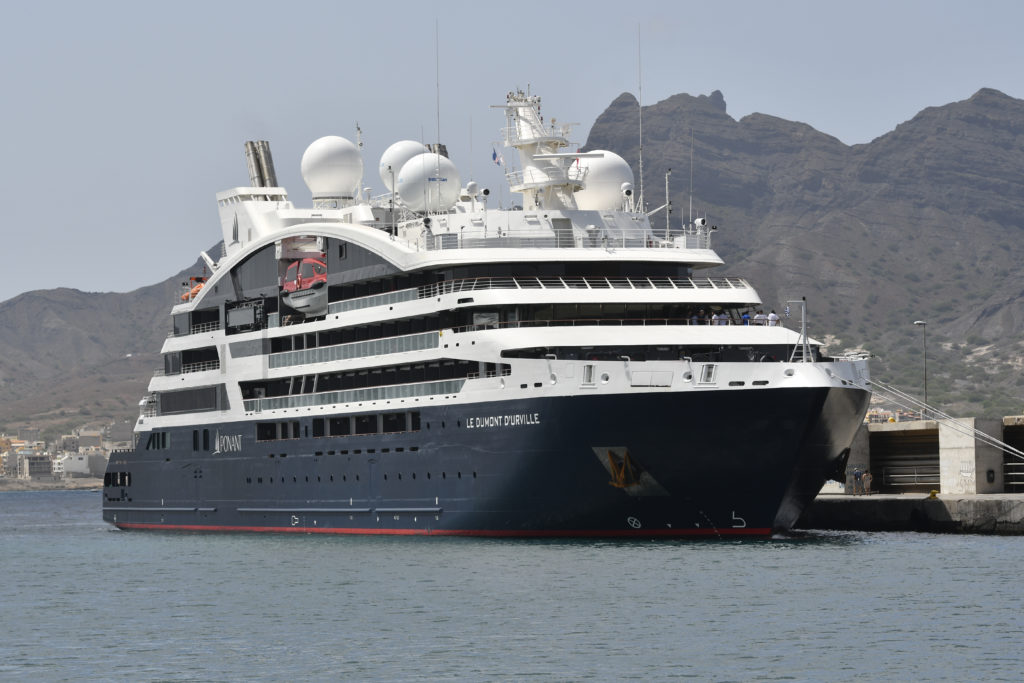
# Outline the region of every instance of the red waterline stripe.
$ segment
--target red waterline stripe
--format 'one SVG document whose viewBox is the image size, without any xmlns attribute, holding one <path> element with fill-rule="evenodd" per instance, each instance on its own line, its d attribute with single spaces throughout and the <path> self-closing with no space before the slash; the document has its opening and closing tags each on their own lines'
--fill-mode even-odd
<svg viewBox="0 0 1024 683">
<path fill-rule="evenodd" d="M 624 530 L 475 530 L 460 529 L 446 530 L 294 527 L 153 524 L 139 523 L 118 523 L 117 528 L 130 529 L 192 531 L 326 534 L 351 535 L 385 535 L 408 536 L 434 535 L 443 536 L 516 537 L 670 537 L 715 536 L 770 536 L 772 532 L 766 528 L 725 528 L 721 529 L 705 528 L 680 529 Z"/>
</svg>

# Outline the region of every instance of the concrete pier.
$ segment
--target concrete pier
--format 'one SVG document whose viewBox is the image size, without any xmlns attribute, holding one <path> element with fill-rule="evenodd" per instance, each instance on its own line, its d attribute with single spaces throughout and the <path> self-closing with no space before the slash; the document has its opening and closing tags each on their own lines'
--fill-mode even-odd
<svg viewBox="0 0 1024 683">
<path fill-rule="evenodd" d="M 933 498 L 928 494 L 915 493 L 893 494 L 882 494 L 865 495 L 821 494 L 804 513 L 797 524 L 797 528 L 878 531 L 911 531 L 1019 535 L 1024 534 L 1024 493 L 974 494 L 940 494 Z"/>
</svg>

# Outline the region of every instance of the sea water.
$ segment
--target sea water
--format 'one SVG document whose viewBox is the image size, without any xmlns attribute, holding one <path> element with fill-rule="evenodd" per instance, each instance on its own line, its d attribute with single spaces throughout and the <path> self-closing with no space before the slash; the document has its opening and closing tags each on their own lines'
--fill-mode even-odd
<svg viewBox="0 0 1024 683">
<path fill-rule="evenodd" d="M 0 492 L 0 680 L 237 681 L 318 680 L 813 680 L 1020 680 L 1024 676 L 1022 590 L 1024 538 L 900 533 L 813 532 L 766 541 L 601 541 L 120 532 L 101 522 L 99 492 Z"/>
</svg>

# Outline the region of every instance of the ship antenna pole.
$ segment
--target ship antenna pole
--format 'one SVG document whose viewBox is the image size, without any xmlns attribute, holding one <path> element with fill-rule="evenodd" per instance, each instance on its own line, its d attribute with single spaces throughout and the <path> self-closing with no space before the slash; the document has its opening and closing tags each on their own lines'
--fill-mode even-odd
<svg viewBox="0 0 1024 683">
<path fill-rule="evenodd" d="M 640 25 L 638 24 L 638 96 L 639 122 L 639 202 L 640 210 L 643 211 L 644 202 L 643 185 L 643 141 L 642 122 L 643 118 L 642 109 L 642 63 L 641 36 Z"/>
<path fill-rule="evenodd" d="M 440 97 L 439 74 L 439 36 L 438 19 L 435 17 L 435 66 L 436 88 L 436 131 L 437 135 L 436 140 L 439 145 L 441 141 L 440 130 Z"/>
<path fill-rule="evenodd" d="M 688 220 L 691 225 L 692 223 L 692 205 L 693 183 L 693 129 L 691 126 L 691 138 L 690 161 L 690 177 L 689 200 L 689 216 Z"/>
<path fill-rule="evenodd" d="M 665 175 L 665 187 L 666 209 L 666 221 L 665 240 L 668 241 L 670 237 L 670 217 L 672 210 L 672 208 L 669 190 L 669 177 L 671 174 L 671 168 L 669 168 Z"/>
<path fill-rule="evenodd" d="M 435 17 L 435 68 L 436 90 L 436 137 L 437 147 L 435 150 L 435 177 L 440 176 L 441 137 L 440 132 L 440 98 L 439 55 L 439 21 Z M 440 187 L 438 187 L 437 200 L 438 210 L 440 210 Z M 429 212 L 429 205 L 426 207 Z"/>
</svg>

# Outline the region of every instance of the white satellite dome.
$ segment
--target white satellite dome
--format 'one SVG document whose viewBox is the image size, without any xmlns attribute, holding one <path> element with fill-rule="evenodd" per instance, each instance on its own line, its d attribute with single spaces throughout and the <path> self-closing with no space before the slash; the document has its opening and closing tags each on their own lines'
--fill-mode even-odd
<svg viewBox="0 0 1024 683">
<path fill-rule="evenodd" d="M 447 211 L 458 201 L 461 189 L 461 180 L 456 167 L 450 159 L 435 153 L 424 153 L 413 157 L 404 164 L 396 177 L 396 188 L 402 203 L 409 209 L 416 212 L 435 211 Z"/>
<path fill-rule="evenodd" d="M 605 150 L 595 150 L 594 153 L 601 153 L 605 156 L 598 158 L 579 158 L 580 169 L 587 169 L 584 188 L 574 193 L 578 208 L 586 210 L 607 210 L 620 208 L 623 202 L 624 184 L 632 185 L 634 178 L 632 170 L 627 162 L 616 153 Z"/>
<path fill-rule="evenodd" d="M 338 197 L 343 198 L 352 198 L 357 195 L 361 184 L 363 169 L 363 164 L 359 148 L 351 141 L 339 136 L 324 136 L 313 142 L 304 152 L 301 162 L 301 173 L 314 198 Z"/>
<path fill-rule="evenodd" d="M 390 145 L 381 156 L 379 167 L 379 174 L 385 186 L 389 192 L 394 190 L 393 181 L 397 179 L 399 173 L 406 162 L 413 157 L 425 153 L 428 148 L 422 143 L 410 140 L 401 140 Z"/>
</svg>

